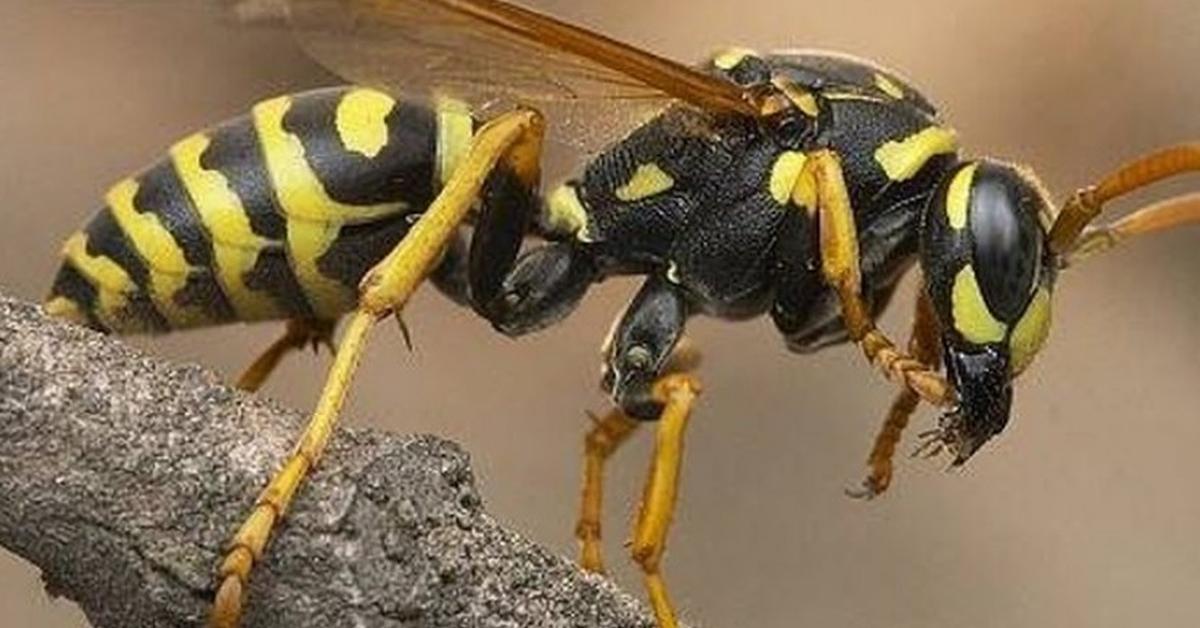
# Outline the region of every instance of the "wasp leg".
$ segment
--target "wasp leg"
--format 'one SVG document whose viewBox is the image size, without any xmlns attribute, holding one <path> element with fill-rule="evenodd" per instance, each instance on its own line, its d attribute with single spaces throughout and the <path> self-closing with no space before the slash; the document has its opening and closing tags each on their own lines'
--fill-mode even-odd
<svg viewBox="0 0 1200 628">
<path fill-rule="evenodd" d="M 603 384 L 625 416 L 637 419 L 659 421 L 655 452 L 643 495 L 632 546 L 632 556 L 643 572 L 649 598 L 660 628 L 672 628 L 677 625 L 673 608 L 668 598 L 660 566 L 675 504 L 681 463 L 683 432 L 700 384 L 687 372 L 698 366 L 698 354 L 682 336 L 690 308 L 681 291 L 662 276 L 650 276 L 614 327 L 605 347 L 606 367 Z M 595 498 L 595 547 L 599 541 L 599 490 Z M 587 521 L 587 493 L 580 528 Z M 582 539 L 586 553 L 588 540 Z"/>
<path fill-rule="evenodd" d="M 618 318 L 604 347 L 605 367 L 602 386 L 613 395 L 617 407 L 591 429 L 585 439 L 584 479 L 580 513 L 575 532 L 581 546 L 580 564 L 586 571 L 603 571 L 601 539 L 602 487 L 604 465 L 613 452 L 632 434 L 641 421 L 658 419 L 663 404 L 653 399 L 653 382 L 664 373 L 690 371 L 698 365 L 698 352 L 681 336 L 687 315 L 686 303 L 675 287 L 661 277 L 650 277 L 626 311 Z"/>
<path fill-rule="evenodd" d="M 210 627 L 236 626 L 240 619 L 247 580 L 255 562 L 260 560 L 271 531 L 284 515 L 304 477 L 319 460 L 328 443 L 369 332 L 376 322 L 400 311 L 440 258 L 443 250 L 470 211 L 490 174 L 499 166 L 510 169 L 533 187 L 536 183 L 543 126 L 539 113 L 522 109 L 500 117 L 487 124 L 475 135 L 469 150 L 441 192 L 397 247 L 364 277 L 358 308 L 348 323 L 318 404 L 294 451 L 254 503 L 253 510 L 233 538 L 220 568 L 221 581 L 209 620 Z"/>
<path fill-rule="evenodd" d="M 854 498 L 871 499 L 888 490 L 893 474 L 893 460 L 897 444 L 920 402 L 920 397 L 910 389 L 904 389 L 897 394 L 877 435 L 867 461 L 869 472 L 860 489 L 848 489 L 847 494 Z M 926 292 L 922 287 L 919 292 L 908 349 L 913 358 L 936 370 L 942 361 L 937 320 Z"/>
<path fill-rule="evenodd" d="M 322 345 L 328 347 L 332 353 L 336 353 L 332 340 L 333 330 L 336 325 L 336 321 L 328 321 L 301 319 L 294 319 L 287 322 L 284 334 L 265 350 L 241 375 L 236 383 L 236 387 L 247 392 L 255 392 L 259 390 L 276 368 L 286 354 L 311 346 L 315 350 Z"/>
<path fill-rule="evenodd" d="M 1171 198 L 1140 209 L 1114 222 L 1097 227 L 1085 229 L 1065 258 L 1064 266 L 1070 266 L 1094 255 L 1111 249 L 1132 237 L 1163 231 L 1189 224 L 1200 224 L 1200 193 Z"/>
<path fill-rule="evenodd" d="M 842 308 L 843 321 L 852 340 L 860 344 L 866 357 L 890 379 L 899 382 L 931 404 L 942 406 L 953 402 L 954 392 L 946 380 L 920 361 L 898 351 L 892 341 L 876 328 L 862 295 L 857 234 L 853 213 L 838 157 L 830 150 L 821 150 L 810 154 L 797 184 L 816 192 L 814 201 L 819 214 L 820 245 L 823 274 L 838 295 Z M 802 197 L 807 194 L 802 190 L 797 192 Z"/>
<path fill-rule="evenodd" d="M 1105 204 L 1116 198 L 1178 174 L 1200 171 L 1200 142 L 1171 147 L 1140 157 L 1125 164 L 1105 177 L 1096 185 L 1076 191 L 1068 200 L 1056 218 L 1050 232 L 1049 239 L 1050 249 L 1057 254 L 1067 254 L 1073 249 L 1086 226 L 1100 214 Z"/>
<path fill-rule="evenodd" d="M 482 308 L 495 328 L 504 334 L 515 337 L 544 328 L 566 317 L 575 307 L 598 276 L 592 253 L 585 247 L 573 242 L 562 242 L 539 246 L 522 255 L 503 279 L 493 296 Z"/>
<path fill-rule="evenodd" d="M 669 374 L 658 381 L 653 388 L 654 398 L 664 406 L 659 419 L 654 455 L 644 490 L 631 549 L 633 558 L 641 567 L 651 604 L 659 628 L 676 628 L 677 622 L 674 609 L 668 597 L 661 567 L 667 536 L 675 508 L 682 460 L 684 431 L 700 387 L 694 376 L 687 374 Z"/>
<path fill-rule="evenodd" d="M 581 544 L 579 564 L 584 570 L 597 573 L 604 573 L 601 542 L 601 528 L 604 466 L 607 460 L 632 434 L 641 423 L 629 417 L 619 408 L 615 408 L 602 418 L 593 417 L 594 425 L 585 436 L 584 477 L 579 518 L 574 533 Z"/>
</svg>

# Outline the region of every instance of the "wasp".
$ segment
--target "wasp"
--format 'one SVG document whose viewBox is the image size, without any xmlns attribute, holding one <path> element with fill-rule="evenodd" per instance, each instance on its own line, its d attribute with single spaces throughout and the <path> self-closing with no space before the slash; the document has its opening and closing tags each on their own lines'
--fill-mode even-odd
<svg viewBox="0 0 1200 628">
<path fill-rule="evenodd" d="M 553 325 L 573 311 L 591 286 L 612 276 L 635 275 L 646 278 L 605 339 L 602 384 L 615 405 L 587 434 L 581 513 L 576 530 L 584 568 L 601 572 L 601 493 L 605 461 L 644 421 L 657 423 L 656 445 L 631 546 L 660 627 L 677 626 L 661 567 L 676 497 L 686 427 L 700 391 L 696 352 L 683 335 L 690 316 L 741 319 L 769 315 L 792 351 L 804 354 L 847 341 L 860 347 L 868 364 L 900 388 L 872 448 L 860 497 L 880 495 L 892 480 L 892 456 L 910 417 L 922 401 L 942 410 L 937 429 L 926 433 L 921 448 L 963 464 L 1009 422 L 1014 380 L 1032 364 L 1051 328 L 1052 294 L 1061 271 L 1128 238 L 1200 222 L 1200 194 L 1170 198 L 1107 224 L 1092 225 L 1109 201 L 1173 175 L 1200 170 L 1200 144 L 1182 144 L 1134 159 L 1056 205 L 1030 168 L 994 159 L 960 156 L 956 134 L 927 98 L 896 72 L 848 55 L 806 50 L 761 54 L 742 48 L 723 49 L 696 66 L 685 65 L 501 0 L 276 0 L 307 52 L 352 85 L 278 97 L 258 104 L 248 114 L 179 141 L 160 162 L 110 188 L 104 208 L 68 241 L 45 307 L 50 313 L 111 333 L 161 332 L 242 321 L 285 320 L 287 330 L 240 376 L 239 387 L 256 391 L 288 352 L 315 343 L 331 344 L 337 322 L 347 318 L 324 390 L 304 433 L 234 536 L 221 564 L 211 624 L 237 625 L 251 571 L 306 475 L 320 462 L 372 327 L 401 313 L 412 293 L 428 279 L 448 297 L 471 308 L 503 334 L 519 336 Z M 902 349 L 875 325 L 903 276 L 916 268 L 922 282 L 908 345 Z M 573 145 L 590 158 L 580 173 L 555 187 L 542 189 L 544 141 Z"/>
</svg>

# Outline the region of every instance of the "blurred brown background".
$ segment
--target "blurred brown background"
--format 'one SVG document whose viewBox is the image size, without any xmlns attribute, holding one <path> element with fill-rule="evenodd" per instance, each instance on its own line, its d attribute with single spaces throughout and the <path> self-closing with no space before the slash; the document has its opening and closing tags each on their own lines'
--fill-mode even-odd
<svg viewBox="0 0 1200 628">
<path fill-rule="evenodd" d="M 892 392 L 846 347 L 810 359 L 787 354 L 766 320 L 737 325 L 697 319 L 689 329 L 706 350 L 706 394 L 690 433 L 682 499 L 665 569 L 686 618 L 704 626 L 1200 626 L 1200 500 L 1194 481 L 1200 437 L 1200 229 L 1137 243 L 1063 277 L 1050 346 L 1019 386 L 1011 427 L 960 473 L 942 474 L 939 463 L 902 460 L 893 492 L 871 504 L 843 498 L 842 487 L 858 482 L 869 443 Z M 871 2 L 838 0 L 611 0 L 600 2 L 544 1 L 535 4 L 686 61 L 716 46 L 739 41 L 759 48 L 815 46 L 848 50 L 898 68 L 941 105 L 970 151 L 1031 162 L 1060 196 L 1123 158 L 1166 143 L 1200 136 L 1200 5 L 1194 0 L 1064 0 Z M 225 30 L 203 3 L 3 0 L 0 11 L 0 284 L 7 291 L 38 300 L 51 279 L 60 240 L 94 211 L 107 184 L 144 164 L 184 133 L 236 114 L 263 97 L 334 82 L 277 33 Z M 418 350 L 410 355 L 390 328 L 376 336 L 347 414 L 362 426 L 445 434 L 470 448 L 491 511 L 549 547 L 571 555 L 585 409 L 606 408 L 595 387 L 598 341 L 635 284 L 616 280 L 594 290 L 574 318 L 546 333 L 512 343 L 429 291 L 407 313 Z M 155 353 L 235 374 L 278 328 L 242 326 L 134 342 Z M 9 554 L 0 557 L 0 626 L 85 626 L 72 603 L 47 599 L 34 571 Z M 609 561 L 626 588 L 641 593 L 621 546 L 647 462 L 647 431 L 612 466 L 607 524 Z M 267 392 L 299 408 L 312 404 L 327 360 L 290 361 Z M 911 285 L 883 323 L 901 337 L 908 319 Z M 934 417 L 924 413 L 913 431 L 927 427 Z M 1194 178 L 1166 191 L 1197 186 Z"/>
</svg>

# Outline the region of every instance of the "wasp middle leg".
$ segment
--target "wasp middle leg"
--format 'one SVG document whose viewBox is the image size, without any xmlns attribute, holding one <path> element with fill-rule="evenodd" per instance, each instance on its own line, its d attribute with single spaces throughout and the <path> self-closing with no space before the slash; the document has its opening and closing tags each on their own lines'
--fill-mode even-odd
<svg viewBox="0 0 1200 628">
<path fill-rule="evenodd" d="M 240 376 L 236 383 L 236 387 L 247 392 L 257 392 L 278 366 L 284 357 L 289 353 L 311 347 L 315 351 L 321 346 L 327 347 L 331 353 L 336 353 L 332 338 L 336 323 L 331 321 L 300 319 L 294 319 L 287 322 L 284 334 L 255 359 Z"/>
<path fill-rule="evenodd" d="M 635 527 L 631 554 L 642 570 L 649 598 L 660 628 L 672 628 L 677 625 L 676 614 L 667 594 L 661 563 L 676 502 L 681 467 L 684 431 L 700 385 L 690 372 L 697 365 L 698 355 L 683 339 L 683 328 L 692 310 L 681 289 L 660 275 L 651 275 L 616 325 L 606 347 L 606 369 L 603 383 L 624 415 L 646 421 L 658 421 L 655 449 Z M 579 529 L 595 535 L 581 537 L 585 562 L 590 548 L 595 550 L 599 561 L 599 490 L 593 505 L 596 518 L 590 521 L 586 491 Z"/>
</svg>

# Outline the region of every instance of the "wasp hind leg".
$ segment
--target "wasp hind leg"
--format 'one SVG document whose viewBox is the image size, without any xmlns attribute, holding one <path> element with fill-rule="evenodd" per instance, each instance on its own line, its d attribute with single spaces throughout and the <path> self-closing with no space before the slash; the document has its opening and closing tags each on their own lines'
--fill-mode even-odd
<svg viewBox="0 0 1200 628">
<path fill-rule="evenodd" d="M 383 318 L 399 313 L 412 294 L 432 271 L 495 171 L 507 171 L 532 191 L 538 179 L 544 125 L 538 112 L 520 109 L 497 118 L 478 130 L 467 152 L 436 199 L 393 251 L 367 273 L 360 287 L 359 305 L 346 327 L 319 401 L 293 452 L 256 500 L 254 507 L 233 538 L 219 570 L 220 583 L 209 622 L 210 626 L 236 626 L 241 617 L 247 580 L 255 563 L 261 559 L 271 532 L 284 515 L 302 481 L 319 460 L 331 436 L 371 328 Z"/>
<path fill-rule="evenodd" d="M 237 388 L 249 392 L 257 392 L 265 383 L 285 356 L 289 353 L 311 347 L 315 352 L 321 346 L 327 347 L 332 354 L 337 354 L 332 339 L 336 322 L 318 320 L 294 319 L 288 321 L 283 335 L 275 341 L 247 367 L 235 384 Z"/>
</svg>

